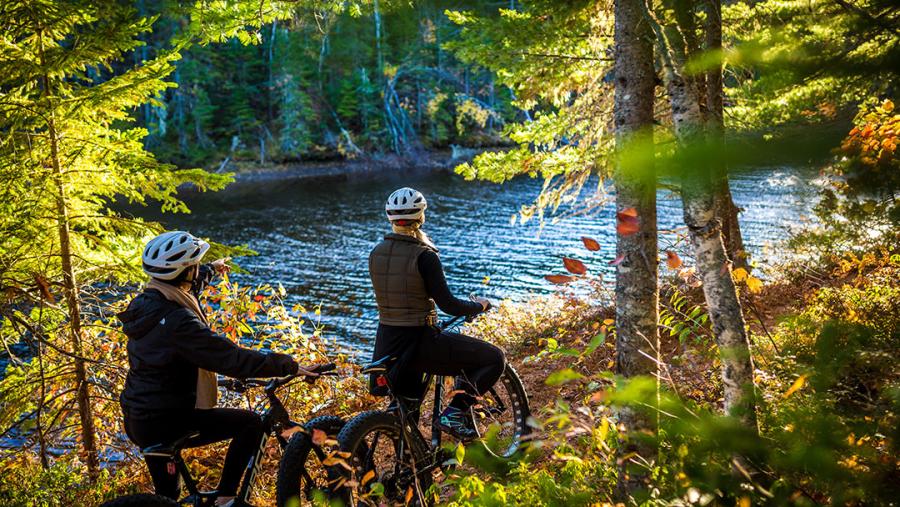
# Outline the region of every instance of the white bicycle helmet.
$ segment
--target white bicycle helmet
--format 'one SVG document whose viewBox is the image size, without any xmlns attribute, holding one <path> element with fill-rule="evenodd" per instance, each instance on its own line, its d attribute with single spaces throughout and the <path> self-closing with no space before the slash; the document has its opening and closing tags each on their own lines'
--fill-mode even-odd
<svg viewBox="0 0 900 507">
<path fill-rule="evenodd" d="M 413 188 L 404 187 L 393 192 L 388 198 L 385 208 L 387 216 L 390 221 L 401 220 L 421 220 L 427 207 L 427 203 L 423 194 Z"/>
<path fill-rule="evenodd" d="M 180 231 L 172 231 L 160 234 L 148 242 L 142 256 L 143 270 L 151 277 L 163 280 L 171 280 L 176 278 L 188 267 L 199 264 L 202 258 L 210 247 L 208 243 L 186 232 Z"/>
</svg>

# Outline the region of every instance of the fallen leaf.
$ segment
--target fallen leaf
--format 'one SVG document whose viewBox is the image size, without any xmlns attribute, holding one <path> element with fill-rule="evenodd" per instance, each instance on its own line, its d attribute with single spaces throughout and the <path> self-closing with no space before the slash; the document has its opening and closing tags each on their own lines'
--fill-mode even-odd
<svg viewBox="0 0 900 507">
<path fill-rule="evenodd" d="M 671 269 L 677 269 L 681 267 L 683 263 L 679 256 L 675 252 L 671 251 L 666 251 L 667 261 L 666 260 L 667 266 Z"/>
<path fill-rule="evenodd" d="M 621 254 L 618 256 L 613 260 L 608 262 L 608 265 L 613 266 L 617 266 L 623 262 L 624 258 L 624 254 Z"/>
<path fill-rule="evenodd" d="M 587 237 L 582 237 L 581 239 L 584 245 L 588 250 L 593 251 L 599 251 L 601 247 L 599 243 L 595 240 L 591 238 Z"/>
<path fill-rule="evenodd" d="M 578 275 L 582 275 L 587 272 L 587 268 L 585 264 L 579 260 L 570 258 L 564 257 L 563 262 L 566 269 L 571 273 Z"/>
<path fill-rule="evenodd" d="M 413 495 L 413 489 L 410 485 L 407 490 L 405 498 L 404 504 L 408 505 L 412 499 Z"/>
<path fill-rule="evenodd" d="M 800 375 L 794 382 L 788 390 L 784 393 L 782 397 L 786 398 L 802 388 L 805 384 L 806 380 L 806 375 Z"/>
<path fill-rule="evenodd" d="M 550 282 L 556 284 L 566 284 L 572 282 L 574 279 L 574 277 L 566 275 L 546 275 L 544 278 Z"/>
<path fill-rule="evenodd" d="M 361 481 L 361 485 L 364 486 L 375 477 L 375 471 L 373 470 L 369 470 L 363 477 Z"/>
</svg>

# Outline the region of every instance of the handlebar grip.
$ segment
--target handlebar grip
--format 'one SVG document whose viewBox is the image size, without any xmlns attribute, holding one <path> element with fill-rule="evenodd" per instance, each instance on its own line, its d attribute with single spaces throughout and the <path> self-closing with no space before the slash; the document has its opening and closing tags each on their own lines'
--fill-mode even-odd
<svg viewBox="0 0 900 507">
<path fill-rule="evenodd" d="M 321 364 L 316 366 L 309 371 L 316 373 L 321 374 L 335 370 L 337 367 L 336 363 L 331 363 Z"/>
</svg>

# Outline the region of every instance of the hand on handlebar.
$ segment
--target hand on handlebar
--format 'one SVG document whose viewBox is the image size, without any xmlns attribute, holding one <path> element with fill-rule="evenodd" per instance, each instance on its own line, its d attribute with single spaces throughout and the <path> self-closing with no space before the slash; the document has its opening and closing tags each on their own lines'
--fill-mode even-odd
<svg viewBox="0 0 900 507">
<path fill-rule="evenodd" d="M 469 296 L 471 301 L 477 302 L 482 305 L 482 313 L 488 311 L 492 306 L 491 302 L 487 299 L 482 297 L 476 296 L 473 294 Z"/>
<path fill-rule="evenodd" d="M 316 371 L 317 365 L 312 366 L 298 366 L 298 370 L 296 373 L 296 375 L 304 376 L 303 381 L 311 384 L 315 382 L 316 377 L 317 377 L 321 374 Z"/>
</svg>

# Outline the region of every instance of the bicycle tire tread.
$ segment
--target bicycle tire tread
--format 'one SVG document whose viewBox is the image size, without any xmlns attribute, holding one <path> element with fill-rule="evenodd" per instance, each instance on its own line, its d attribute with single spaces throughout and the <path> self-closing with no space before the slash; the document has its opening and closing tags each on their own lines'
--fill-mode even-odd
<svg viewBox="0 0 900 507">
<path fill-rule="evenodd" d="M 313 445 L 309 434 L 315 429 L 319 429 L 330 435 L 336 435 L 344 426 L 344 420 L 337 416 L 321 416 L 312 419 L 303 425 L 307 432 L 298 432 L 293 435 L 283 453 L 279 465 L 276 483 L 276 505 L 280 507 L 287 505 L 291 499 L 301 497 L 300 484 L 301 471 L 305 466 Z"/>
</svg>

